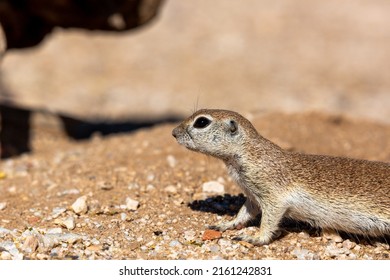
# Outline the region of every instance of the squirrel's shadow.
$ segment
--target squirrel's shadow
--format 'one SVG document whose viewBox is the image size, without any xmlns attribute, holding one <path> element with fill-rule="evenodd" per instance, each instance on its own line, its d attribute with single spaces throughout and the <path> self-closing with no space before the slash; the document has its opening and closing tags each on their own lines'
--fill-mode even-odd
<svg viewBox="0 0 390 280">
<path fill-rule="evenodd" d="M 187 204 L 192 210 L 217 214 L 222 216 L 227 215 L 232 217 L 238 214 L 238 212 L 247 199 L 243 194 L 236 195 L 224 194 L 225 195 L 220 195 L 209 197 L 203 200 L 195 200 Z M 281 222 L 280 225 L 282 232 L 279 238 L 281 238 L 291 232 L 295 233 L 304 232 L 308 233 L 312 237 L 318 237 L 322 235 L 322 229 L 314 227 L 307 223 L 293 220 L 285 217 Z M 372 245 L 377 242 L 390 244 L 390 235 L 382 237 L 372 237 L 347 233 L 345 232 L 337 232 L 344 240 L 349 239 L 358 244 L 363 244 Z M 261 214 L 257 218 L 250 222 L 247 226 L 260 226 Z"/>
<path fill-rule="evenodd" d="M 214 213 L 222 216 L 223 215 L 234 216 L 238 214 L 238 212 L 247 199 L 243 194 L 236 195 L 224 194 L 224 196 L 220 195 L 209 197 L 203 200 L 195 200 L 188 204 L 191 209 L 197 211 Z M 289 232 L 297 232 L 306 231 L 313 235 L 318 234 L 319 229 L 311 227 L 309 224 L 295 221 L 290 219 L 283 219 L 280 225 L 283 230 L 287 230 Z M 250 222 L 247 226 L 260 226 L 261 215 L 258 215 L 254 220 Z"/>
</svg>

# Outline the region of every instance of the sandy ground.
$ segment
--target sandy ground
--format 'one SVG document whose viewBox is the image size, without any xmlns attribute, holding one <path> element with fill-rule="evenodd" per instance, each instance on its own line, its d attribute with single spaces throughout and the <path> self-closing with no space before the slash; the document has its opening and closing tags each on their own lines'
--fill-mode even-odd
<svg viewBox="0 0 390 280">
<path fill-rule="evenodd" d="M 76 30 L 57 30 L 39 47 L 29 50 L 9 52 L 2 61 L 2 97 L 21 105 L 90 120 L 125 121 L 159 120 L 171 116 L 183 117 L 202 107 L 231 109 L 240 112 L 253 121 L 261 134 L 284 148 L 301 152 L 337 155 L 390 162 L 390 63 L 390 25 L 388 1 L 246 1 L 244 6 L 237 1 L 188 1 L 168 0 L 159 18 L 151 25 L 138 31 L 120 35 L 92 33 Z M 221 162 L 186 150 L 177 144 L 170 132 L 176 123 L 165 123 L 127 133 L 115 134 L 104 137 L 98 134 L 87 140 L 75 141 L 66 137 L 54 114 L 35 113 L 33 123 L 33 153 L 0 162 L 0 256 L 4 259 L 258 259 L 390 259 L 390 250 L 386 240 L 369 240 L 349 237 L 323 236 L 321 232 L 300 225 L 285 223 L 285 236 L 268 246 L 256 247 L 233 241 L 232 237 L 243 232 L 254 234 L 258 228 L 254 227 L 231 231 L 209 238 L 203 237 L 206 226 L 231 217 L 243 202 L 240 190 L 229 178 Z M 204 191 L 202 184 L 215 181 L 224 187 L 222 192 L 212 193 Z M 71 205 L 80 197 L 85 200 L 86 208 L 76 209 Z"/>
<path fill-rule="evenodd" d="M 284 225 L 286 235 L 268 246 L 256 247 L 233 241 L 233 237 L 240 233 L 255 234 L 257 227 L 228 231 L 212 240 L 203 237 L 206 227 L 223 219 L 231 219 L 244 201 L 239 188 L 229 178 L 222 163 L 211 158 L 188 151 L 176 144 L 171 134 L 173 124 L 162 125 L 128 134 L 94 138 L 83 142 L 73 142 L 61 136 L 61 131 L 46 123 L 46 129 L 38 128 L 34 135 L 34 154 L 3 161 L 0 166 L 4 177 L 0 182 L 2 196 L 0 202 L 6 203 L 6 207 L 0 211 L 0 237 L 14 244 L 4 243 L 12 254 L 4 257 L 43 259 L 64 258 L 87 259 L 230 259 L 390 259 L 389 245 L 383 240 L 364 240 L 347 237 L 327 237 L 312 229 L 292 224 Z M 301 114 L 291 115 L 276 113 L 254 118 L 255 125 L 263 135 L 286 149 L 306 152 L 348 156 L 390 162 L 390 146 L 387 140 L 390 136 L 390 127 L 373 123 L 317 114 Z M 204 183 L 217 181 L 224 189 L 207 192 L 203 187 Z M 73 205 L 81 197 L 86 197 L 86 209 L 79 210 Z M 48 121 L 37 118 L 38 123 Z"/>
</svg>

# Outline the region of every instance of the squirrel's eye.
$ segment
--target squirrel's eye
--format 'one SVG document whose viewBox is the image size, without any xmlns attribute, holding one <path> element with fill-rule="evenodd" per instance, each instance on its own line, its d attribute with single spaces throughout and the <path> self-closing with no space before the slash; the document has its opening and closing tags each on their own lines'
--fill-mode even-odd
<svg viewBox="0 0 390 280">
<path fill-rule="evenodd" d="M 204 117 L 199 117 L 195 122 L 193 126 L 196 128 L 204 128 L 208 126 L 211 122 L 210 120 Z"/>
</svg>

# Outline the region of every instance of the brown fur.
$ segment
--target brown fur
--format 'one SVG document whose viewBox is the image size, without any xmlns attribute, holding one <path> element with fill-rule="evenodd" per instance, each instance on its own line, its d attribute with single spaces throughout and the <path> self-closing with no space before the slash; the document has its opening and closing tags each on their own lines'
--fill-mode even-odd
<svg viewBox="0 0 390 280">
<path fill-rule="evenodd" d="M 269 244 L 279 232 L 278 226 L 283 216 L 306 222 L 320 228 L 372 236 L 390 235 L 390 165 L 386 163 L 319 155 L 310 155 L 288 152 L 261 136 L 249 121 L 237 113 L 225 110 L 210 110 L 204 109 L 196 112 L 172 131 L 173 135 L 179 143 L 192 150 L 216 157 L 224 161 L 230 174 L 248 198 L 234 220 L 210 228 L 224 231 L 249 222 L 261 213 L 260 233 L 255 236 L 241 236 L 235 239 L 242 240 L 258 245 Z M 196 122 L 202 117 L 210 122 L 204 127 L 200 127 Z"/>
</svg>

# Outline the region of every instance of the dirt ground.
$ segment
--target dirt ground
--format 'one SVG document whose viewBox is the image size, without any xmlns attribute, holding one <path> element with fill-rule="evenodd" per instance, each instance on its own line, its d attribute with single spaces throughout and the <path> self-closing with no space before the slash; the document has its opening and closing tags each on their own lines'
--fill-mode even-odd
<svg viewBox="0 0 390 280">
<path fill-rule="evenodd" d="M 240 190 L 228 176 L 222 162 L 187 150 L 177 144 L 171 134 L 176 123 L 156 123 L 171 116 L 182 118 L 193 112 L 195 108 L 223 108 L 238 111 L 251 120 L 262 135 L 288 150 L 335 155 L 390 162 L 390 36 L 389 2 L 384 0 L 336 1 L 246 1 L 245 7 L 238 1 L 187 1 L 171 0 L 166 2 L 161 15 L 152 25 L 138 31 L 119 35 L 86 32 L 77 30 L 57 30 L 38 48 L 7 53 L 2 62 L 2 98 L 36 109 L 32 124 L 32 153 L 0 162 L 0 259 L 390 259 L 390 249 L 387 240 L 363 239 L 359 237 L 323 235 L 320 231 L 290 222 L 283 223 L 285 234 L 270 245 L 258 247 L 231 239 L 241 233 L 255 234 L 258 227 L 252 227 L 220 233 L 206 231 L 206 227 L 224 219 L 231 219 L 245 199 Z M 87 120 L 103 120 L 110 123 L 156 121 L 155 126 L 104 136 L 96 132 L 90 139 L 79 141 L 68 139 L 55 113 L 61 113 Z M 203 184 L 211 182 L 223 190 L 208 193 Z"/>
</svg>

